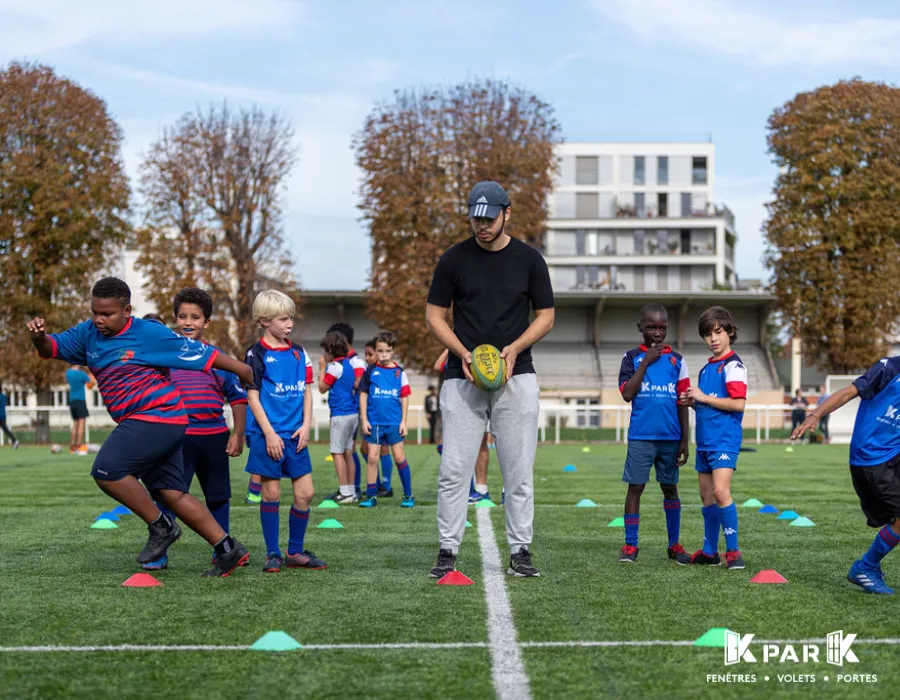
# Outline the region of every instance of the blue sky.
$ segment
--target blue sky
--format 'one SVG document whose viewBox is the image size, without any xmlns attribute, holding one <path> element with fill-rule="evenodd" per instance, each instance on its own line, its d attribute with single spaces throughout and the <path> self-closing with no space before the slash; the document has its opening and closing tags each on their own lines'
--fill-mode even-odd
<svg viewBox="0 0 900 700">
<path fill-rule="evenodd" d="M 844 3 L 835 0 L 739 3 L 722 0 L 583 0 L 474 2 L 470 0 L 318 2 L 299 0 L 163 0 L 148 2 L 42 0 L 0 0 L 0 63 L 24 59 L 46 63 L 102 96 L 125 131 L 124 156 L 130 175 L 137 174 L 141 156 L 163 127 L 185 112 L 221 100 L 282 110 L 294 123 L 300 158 L 288 186 L 285 237 L 295 258 L 301 283 L 310 289 L 363 288 L 367 279 L 368 239 L 357 210 L 358 182 L 350 141 L 375 102 L 390 98 L 393 89 L 457 82 L 476 77 L 504 78 L 529 89 L 554 106 L 566 140 L 683 139 L 711 134 L 717 148 L 717 201 L 727 203 L 738 216 L 738 273 L 745 278 L 763 276 L 761 227 L 774 173 L 765 145 L 765 122 L 772 109 L 804 90 L 851 76 L 896 83 L 900 62 L 900 9 L 892 2 Z"/>
</svg>

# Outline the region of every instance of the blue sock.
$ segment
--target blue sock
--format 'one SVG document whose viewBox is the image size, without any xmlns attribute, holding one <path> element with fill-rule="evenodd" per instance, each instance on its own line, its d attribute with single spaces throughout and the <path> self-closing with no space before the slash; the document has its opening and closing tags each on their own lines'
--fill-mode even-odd
<svg viewBox="0 0 900 700">
<path fill-rule="evenodd" d="M 382 455 L 380 458 L 384 487 L 387 489 L 391 489 L 392 478 L 393 462 L 391 455 Z"/>
<path fill-rule="evenodd" d="M 701 511 L 704 518 L 704 540 L 702 550 L 705 554 L 710 555 L 717 553 L 720 527 L 720 519 L 719 508 L 715 503 L 711 505 L 703 507 Z"/>
<path fill-rule="evenodd" d="M 638 536 L 640 520 L 640 514 L 631 514 L 625 513 L 624 517 L 625 527 L 625 545 L 638 547 Z"/>
<path fill-rule="evenodd" d="M 301 554 L 304 550 L 304 540 L 308 525 L 310 510 L 299 510 L 293 504 L 290 510 L 289 525 L 289 540 L 287 554 Z"/>
<path fill-rule="evenodd" d="M 170 510 L 161 502 L 155 502 L 161 513 L 165 515 L 170 521 L 174 523 L 177 519 L 174 513 Z"/>
<path fill-rule="evenodd" d="M 261 492 L 262 484 L 260 483 L 256 483 L 251 480 L 248 483 L 248 493 L 256 496 L 260 496 Z"/>
<path fill-rule="evenodd" d="M 367 484 L 366 495 L 370 497 L 375 497 L 377 494 L 378 487 L 377 483 L 371 483 Z"/>
<path fill-rule="evenodd" d="M 405 458 L 403 462 L 397 465 L 397 472 L 400 478 L 403 488 L 404 496 L 408 496 L 412 495 L 411 486 L 411 475 L 408 462 Z"/>
<path fill-rule="evenodd" d="M 230 517 L 230 502 L 226 500 L 227 501 L 210 502 L 206 502 L 207 507 L 215 520 L 226 533 L 229 533 Z"/>
<path fill-rule="evenodd" d="M 279 513 L 280 501 L 272 502 L 261 501 L 260 506 L 260 518 L 265 542 L 267 550 L 267 554 L 275 554 L 281 557 L 281 552 L 279 546 Z"/>
<path fill-rule="evenodd" d="M 881 561 L 900 541 L 900 536 L 894 533 L 890 525 L 885 525 L 877 534 L 869 550 L 863 555 L 862 560 L 865 565 L 872 568 L 878 567 Z"/>
<path fill-rule="evenodd" d="M 719 507 L 719 515 L 722 529 L 724 533 L 726 545 L 726 551 L 736 551 L 739 549 L 738 542 L 738 515 L 736 505 L 733 503 L 725 507 Z"/>
<path fill-rule="evenodd" d="M 680 538 L 681 504 L 681 500 L 663 500 L 668 537 L 668 546 L 671 547 L 678 543 Z"/>
<path fill-rule="evenodd" d="M 474 476 L 473 476 L 470 483 L 470 495 L 475 493 L 475 480 Z"/>
<path fill-rule="evenodd" d="M 359 456 L 354 451 L 353 455 L 354 467 L 355 467 L 354 478 L 355 491 L 358 492 L 360 491 L 361 476 L 361 469 Z"/>
</svg>

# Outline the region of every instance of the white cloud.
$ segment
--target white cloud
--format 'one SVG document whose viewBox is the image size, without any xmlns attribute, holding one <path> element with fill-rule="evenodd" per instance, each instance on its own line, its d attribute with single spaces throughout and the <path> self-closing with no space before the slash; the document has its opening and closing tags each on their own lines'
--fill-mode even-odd
<svg viewBox="0 0 900 700">
<path fill-rule="evenodd" d="M 743 59 L 750 63 L 764 65 L 789 65 L 796 64 L 819 65 L 853 62 L 881 64 L 894 64 L 900 57 L 900 20 L 866 17 L 828 21 L 791 22 L 750 9 L 744 9 L 737 3 L 720 0 L 592 0 L 592 4 L 604 14 L 621 22 L 646 39 L 669 41 Z"/>
<path fill-rule="evenodd" d="M 3 54 L 11 57 L 23 55 L 36 56 L 98 40 L 110 43 L 133 44 L 160 37 L 188 36 L 193 37 L 219 32 L 246 32 L 266 28 L 270 30 L 305 21 L 303 3 L 274 0 L 189 0 L 158 0 L 154 2 L 121 2 L 117 0 L 87 0 L 83 2 L 71 2 L 67 0 L 0 0 L 0 45 Z"/>
</svg>

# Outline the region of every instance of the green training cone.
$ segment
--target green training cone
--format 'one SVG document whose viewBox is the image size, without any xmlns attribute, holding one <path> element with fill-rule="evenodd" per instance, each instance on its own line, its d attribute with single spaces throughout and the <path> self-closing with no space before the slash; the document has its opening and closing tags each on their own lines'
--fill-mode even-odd
<svg viewBox="0 0 900 700">
<path fill-rule="evenodd" d="M 751 498 L 741 504 L 743 508 L 744 507 L 751 507 L 758 508 L 763 506 L 763 503 L 757 499 Z"/>
<path fill-rule="evenodd" d="M 619 527 L 624 527 L 625 525 L 624 521 L 624 517 L 618 517 L 608 523 L 608 527 L 614 528 Z"/>
<path fill-rule="evenodd" d="M 575 507 L 579 507 L 592 508 L 597 507 L 596 503 L 590 499 L 583 499 L 577 503 Z"/>
<path fill-rule="evenodd" d="M 815 523 L 808 518 L 804 517 L 799 517 L 790 522 L 790 526 L 797 527 L 814 527 Z"/>
<path fill-rule="evenodd" d="M 701 647 L 708 647 L 725 648 L 725 633 L 731 631 L 726 628 L 711 628 L 694 642 L 692 646 Z"/>
<path fill-rule="evenodd" d="M 96 521 L 91 525 L 91 529 L 117 529 L 118 527 L 115 522 L 104 518 Z"/>
<path fill-rule="evenodd" d="M 472 523 L 471 522 L 467 520 L 465 524 L 466 529 L 467 528 L 471 528 L 472 527 Z"/>
<path fill-rule="evenodd" d="M 256 651 L 289 651 L 302 648 L 302 645 L 289 635 L 282 631 L 269 631 L 258 640 L 249 648 Z"/>
<path fill-rule="evenodd" d="M 475 508 L 493 508 L 497 505 L 491 500 L 486 498 L 481 500 L 480 500 L 475 504 Z"/>
<path fill-rule="evenodd" d="M 343 529 L 344 527 L 339 521 L 333 518 L 328 518 L 320 523 L 317 527 L 319 529 Z"/>
<path fill-rule="evenodd" d="M 588 453 L 592 450 L 589 449 L 591 448 L 586 446 L 582 448 L 582 453 Z"/>
<path fill-rule="evenodd" d="M 321 502 L 318 507 L 321 508 L 339 508 L 339 505 L 334 501 L 330 499 L 326 499 Z"/>
</svg>

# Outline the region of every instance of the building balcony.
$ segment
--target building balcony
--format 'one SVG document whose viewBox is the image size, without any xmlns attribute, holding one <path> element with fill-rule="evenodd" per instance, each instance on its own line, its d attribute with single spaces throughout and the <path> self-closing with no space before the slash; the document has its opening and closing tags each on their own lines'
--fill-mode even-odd
<svg viewBox="0 0 900 700">
<path fill-rule="evenodd" d="M 561 255 L 545 254 L 545 260 L 549 266 L 606 265 L 627 266 L 663 266 L 672 265 L 679 266 L 716 265 L 719 259 L 714 253 L 694 254 L 646 253 L 612 254 L 603 252 L 596 254 L 574 255 Z"/>
</svg>

